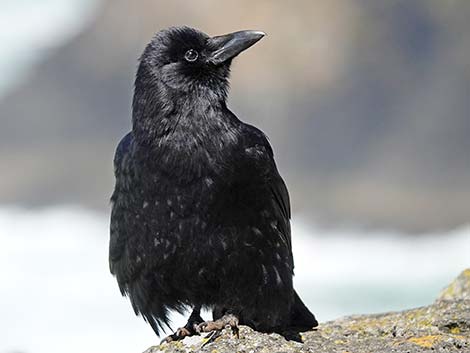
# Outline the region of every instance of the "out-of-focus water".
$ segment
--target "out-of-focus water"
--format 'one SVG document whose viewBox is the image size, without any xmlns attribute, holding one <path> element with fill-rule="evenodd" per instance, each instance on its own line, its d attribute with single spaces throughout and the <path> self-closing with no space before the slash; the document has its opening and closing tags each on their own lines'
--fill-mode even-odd
<svg viewBox="0 0 470 353">
<path fill-rule="evenodd" d="M 62 352 L 65 345 L 69 353 L 138 352 L 158 342 L 152 331 L 141 318 L 135 317 L 128 301 L 120 296 L 117 285 L 108 270 L 108 215 L 69 207 L 35 211 L 7 208 L 0 209 L 0 353 L 19 352 L 53 353 Z M 296 265 L 296 286 L 300 294 L 321 322 L 349 314 L 397 310 L 431 303 L 442 289 L 464 268 L 470 266 L 470 227 L 443 234 L 427 235 L 416 237 L 393 233 L 367 233 L 351 230 L 322 230 L 293 219 L 293 242 Z M 175 327 L 182 324 L 182 317 L 174 316 Z"/>
<path fill-rule="evenodd" d="M 0 81 L 0 97 L 15 86 L 25 80 L 34 64 L 38 62 L 51 50 L 78 34 L 93 17 L 101 0 L 0 0 L 0 70 L 1 74 Z"/>
</svg>

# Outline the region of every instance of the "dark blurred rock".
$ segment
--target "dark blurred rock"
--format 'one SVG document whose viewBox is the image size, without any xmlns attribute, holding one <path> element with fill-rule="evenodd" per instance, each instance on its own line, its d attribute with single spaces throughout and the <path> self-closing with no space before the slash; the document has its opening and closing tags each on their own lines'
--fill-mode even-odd
<svg viewBox="0 0 470 353">
<path fill-rule="evenodd" d="M 232 338 L 231 333 L 226 332 L 214 342 L 201 348 L 205 341 L 201 336 L 191 337 L 181 341 L 149 348 L 145 353 L 185 353 L 189 352 L 230 353 L 236 352 L 245 353 L 309 352 L 322 353 L 369 353 L 406 352 L 410 353 L 421 352 L 462 352 L 470 352 L 470 269 L 468 269 L 452 284 L 462 289 L 459 295 L 440 300 L 429 306 L 400 312 L 372 315 L 351 316 L 321 324 L 317 330 L 302 334 L 304 340 L 303 344 L 287 340 L 276 334 L 261 334 L 245 326 L 241 328 L 240 339 Z"/>
<path fill-rule="evenodd" d="M 240 117 L 266 131 L 274 147 L 278 163 L 291 192 L 294 213 L 319 222 L 338 224 L 343 223 L 421 231 L 454 227 L 468 222 L 468 201 L 470 197 L 470 107 L 468 103 L 470 84 L 470 36 L 463 35 L 470 30 L 470 2 L 456 4 L 434 0 L 380 2 L 351 0 L 299 1 L 295 4 L 279 1 L 254 1 L 223 2 L 212 0 L 194 2 L 145 0 L 141 1 L 106 0 L 95 22 L 80 35 L 50 54 L 29 79 L 1 101 L 0 164 L 4 166 L 0 186 L 0 202 L 38 206 L 55 203 L 74 203 L 106 209 L 112 186 L 112 158 L 115 144 L 130 127 L 130 108 L 133 80 L 137 59 L 146 43 L 156 30 L 172 25 L 185 24 L 200 28 L 213 35 L 244 28 L 264 29 L 269 36 L 234 62 L 230 105 Z"/>
</svg>

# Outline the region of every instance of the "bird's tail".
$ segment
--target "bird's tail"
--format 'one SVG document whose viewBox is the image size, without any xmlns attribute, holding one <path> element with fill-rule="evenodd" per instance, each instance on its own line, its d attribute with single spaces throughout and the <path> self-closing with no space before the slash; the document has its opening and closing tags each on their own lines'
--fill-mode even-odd
<svg viewBox="0 0 470 353">
<path fill-rule="evenodd" d="M 313 328 L 318 326 L 318 323 L 315 317 L 305 305 L 300 298 L 294 290 L 294 303 L 291 310 L 290 325 L 291 328 L 294 328 L 301 332 L 310 330 Z"/>
<path fill-rule="evenodd" d="M 181 314 L 183 314 L 185 310 L 183 303 L 166 298 L 162 298 L 155 294 L 149 296 L 149 285 L 143 280 L 138 281 L 134 281 L 131 286 L 127 287 L 124 294 L 128 295 L 135 313 L 137 315 L 141 315 L 147 323 L 148 322 L 156 334 L 158 336 L 167 329 L 172 330 L 169 315 L 169 311 L 176 311 Z"/>
</svg>

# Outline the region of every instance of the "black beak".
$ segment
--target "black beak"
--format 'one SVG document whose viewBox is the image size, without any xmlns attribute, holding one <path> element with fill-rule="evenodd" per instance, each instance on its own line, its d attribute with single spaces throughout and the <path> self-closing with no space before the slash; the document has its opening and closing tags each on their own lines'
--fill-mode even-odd
<svg viewBox="0 0 470 353">
<path fill-rule="evenodd" d="M 209 39 L 209 47 L 213 49 L 208 58 L 207 61 L 215 65 L 223 63 L 233 58 L 243 51 L 249 48 L 265 36 L 265 32 L 250 30 L 245 30 L 219 36 L 216 36 Z"/>
</svg>

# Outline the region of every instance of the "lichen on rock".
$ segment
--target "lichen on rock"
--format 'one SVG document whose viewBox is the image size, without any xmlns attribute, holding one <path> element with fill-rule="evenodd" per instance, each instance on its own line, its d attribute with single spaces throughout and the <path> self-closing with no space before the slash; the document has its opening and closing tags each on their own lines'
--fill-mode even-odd
<svg viewBox="0 0 470 353">
<path fill-rule="evenodd" d="M 452 283 L 443 291 L 435 303 L 428 306 L 399 312 L 369 315 L 351 316 L 323 323 L 315 330 L 302 333 L 303 343 L 288 341 L 278 334 L 265 334 L 257 332 L 246 326 L 241 326 L 239 339 L 233 337 L 230 331 L 226 331 L 212 343 L 205 344 L 205 336 L 193 336 L 178 342 L 167 343 L 149 348 L 145 353 L 187 353 L 191 352 L 218 353 L 288 353 L 292 352 L 311 353 L 370 353 L 407 352 L 411 353 L 420 352 L 455 352 L 470 353 L 470 269 L 467 269 Z"/>
<path fill-rule="evenodd" d="M 456 300 L 461 299 L 470 300 L 470 269 L 466 269 L 447 287 L 442 291 L 438 299 L 439 300 Z"/>
</svg>

